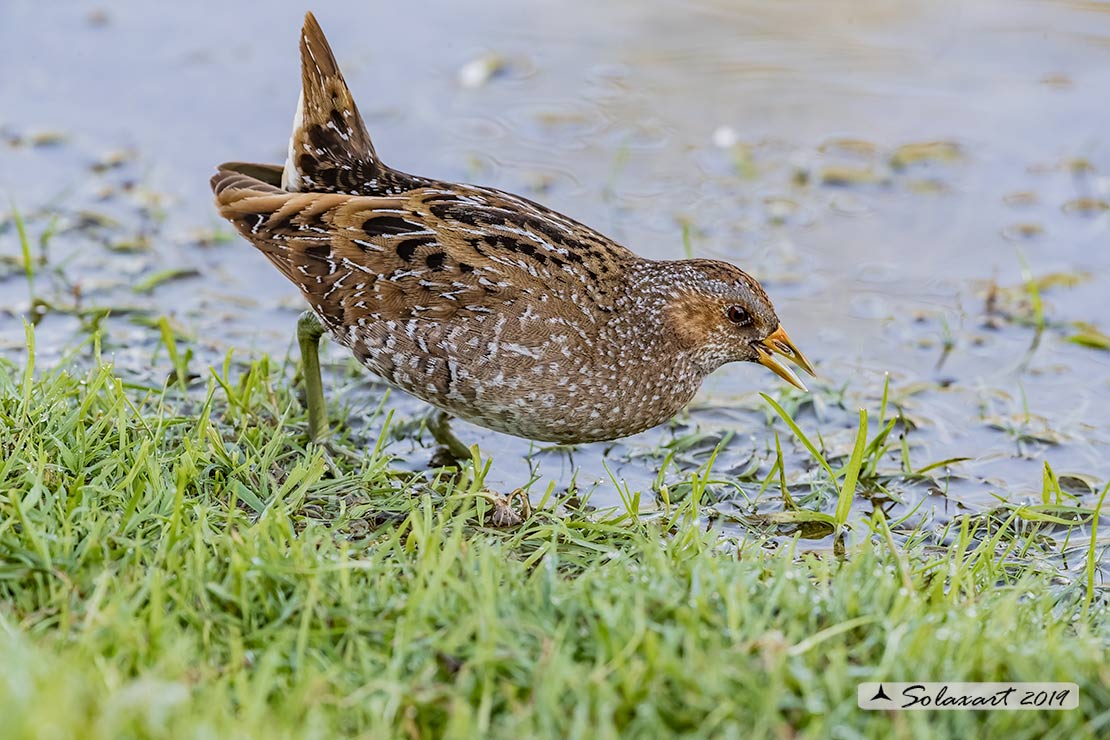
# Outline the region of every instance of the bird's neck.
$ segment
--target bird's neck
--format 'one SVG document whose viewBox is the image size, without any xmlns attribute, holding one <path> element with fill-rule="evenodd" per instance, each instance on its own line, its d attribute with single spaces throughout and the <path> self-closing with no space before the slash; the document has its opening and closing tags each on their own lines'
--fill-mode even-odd
<svg viewBox="0 0 1110 740">
<path fill-rule="evenodd" d="M 705 367 L 698 354 L 683 347 L 673 328 L 665 318 L 667 307 L 680 287 L 668 282 L 666 276 L 669 271 L 659 267 L 662 263 L 641 260 L 633 264 L 626 272 L 626 287 L 600 333 L 601 345 L 606 348 L 602 371 L 610 373 L 616 379 L 614 402 L 624 402 L 626 406 L 655 407 L 660 418 L 655 423 L 667 420 L 680 410 L 693 398 L 704 379 L 713 369 Z"/>
</svg>

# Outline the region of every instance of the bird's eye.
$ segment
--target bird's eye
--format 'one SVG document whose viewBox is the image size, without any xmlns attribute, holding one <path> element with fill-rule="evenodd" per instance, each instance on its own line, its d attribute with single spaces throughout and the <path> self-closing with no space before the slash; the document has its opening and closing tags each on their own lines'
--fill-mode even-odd
<svg viewBox="0 0 1110 740">
<path fill-rule="evenodd" d="M 728 306 L 727 313 L 728 320 L 739 326 L 746 326 L 752 323 L 752 319 L 750 313 L 742 307 L 736 305 Z"/>
</svg>

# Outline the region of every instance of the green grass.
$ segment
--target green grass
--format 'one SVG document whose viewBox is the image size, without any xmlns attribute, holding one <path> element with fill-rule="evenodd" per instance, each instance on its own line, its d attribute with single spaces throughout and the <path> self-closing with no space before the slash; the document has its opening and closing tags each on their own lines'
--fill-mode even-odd
<svg viewBox="0 0 1110 740">
<path fill-rule="evenodd" d="M 491 527 L 495 501 L 481 490 L 480 476 L 396 473 L 384 445 L 367 439 L 357 461 L 305 447 L 305 417 L 285 371 L 264 358 L 244 368 L 227 363 L 184 393 L 185 357 L 170 346 L 176 377 L 162 389 L 125 383 L 90 345 L 86 369 L 34 368 L 32 341 L 23 367 L 0 362 L 0 734 L 16 738 L 238 737 L 673 737 L 1098 737 L 1110 732 L 1110 625 L 1105 592 L 1095 593 L 1093 543 L 1087 569 L 1075 578 L 1012 556 L 1037 536 L 985 518 L 962 517 L 943 535 L 921 534 L 896 545 L 887 522 L 877 511 L 840 558 L 794 543 L 774 550 L 708 528 L 702 500 L 709 468 L 697 473 L 689 494 L 654 516 L 635 516 L 639 494 L 622 496 L 629 511 L 585 512 L 556 490 L 533 495 L 534 510 L 520 527 Z M 1079 711 L 862 713 L 855 703 L 856 683 L 875 680 L 1075 681 L 1081 688 Z M 863 412 L 855 446 L 841 471 L 820 458 L 838 493 L 837 524 L 888 438 L 883 431 L 868 444 Z M 774 409 L 807 442 L 796 423 L 777 403 Z"/>
</svg>

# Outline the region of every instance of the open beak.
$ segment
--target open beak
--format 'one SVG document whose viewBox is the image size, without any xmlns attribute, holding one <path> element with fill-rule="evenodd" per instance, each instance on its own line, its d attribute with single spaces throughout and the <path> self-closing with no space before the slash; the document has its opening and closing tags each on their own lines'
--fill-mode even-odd
<svg viewBox="0 0 1110 740">
<path fill-rule="evenodd" d="M 789 359 L 813 377 L 816 375 L 811 364 L 794 345 L 781 325 L 765 339 L 752 344 L 759 356 L 759 363 L 765 366 L 792 385 L 804 391 L 808 390 L 804 384 L 793 370 L 775 355 L 780 355 Z"/>
</svg>

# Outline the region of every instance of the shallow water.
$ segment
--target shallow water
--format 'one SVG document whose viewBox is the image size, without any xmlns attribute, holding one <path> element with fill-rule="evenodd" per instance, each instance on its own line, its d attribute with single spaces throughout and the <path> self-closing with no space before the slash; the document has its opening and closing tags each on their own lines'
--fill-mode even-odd
<svg viewBox="0 0 1110 740">
<path fill-rule="evenodd" d="M 684 223 L 693 254 L 732 260 L 762 279 L 795 341 L 819 367 L 813 403 L 798 406 L 797 421 L 833 455 L 850 451 L 858 406 L 870 409 L 873 429 L 887 372 L 891 402 L 917 425 L 906 434 L 914 468 L 951 457 L 972 457 L 935 482 L 947 495 L 930 495 L 929 484 L 891 480 L 916 520 L 940 522 L 1006 501 L 1040 503 L 1044 461 L 1058 473 L 1082 475 L 1096 491 L 1110 476 L 1110 353 L 1067 341 L 1082 321 L 1110 333 L 1110 140 L 1110 3 L 1005 0 L 902 2 L 620 2 L 510 2 L 321 6 L 317 10 L 384 160 L 406 171 L 522 192 L 598 228 L 650 258 L 682 258 Z M 35 293 L 117 308 L 106 340 L 122 368 L 158 379 L 169 369 L 164 351 L 150 364 L 158 333 L 120 315 L 120 305 L 174 318 L 207 362 L 234 348 L 239 358 L 288 351 L 300 298 L 245 241 L 225 240 L 206 185 L 215 163 L 231 159 L 281 161 L 299 84 L 296 40 L 304 5 L 280 0 L 259 16 L 231 3 L 51 2 L 7 1 L 0 13 L 0 192 L 25 214 L 32 237 L 56 229 Z M 678 424 L 615 444 L 536 453 L 529 443 L 459 423 L 456 430 L 496 459 L 489 483 L 504 490 L 521 484 L 534 467 L 539 492 L 549 481 L 593 491 L 593 505 L 618 503 L 613 477 L 634 490 L 650 490 L 668 450 L 707 437 L 677 457 L 700 466 L 724 433 L 735 433 L 713 466 L 725 497 L 754 496 L 775 459 L 767 407 L 755 392 L 781 387 L 762 367 L 730 366 L 716 373 Z M 23 274 L 10 259 L 0 263 L 0 350 L 19 355 L 30 297 Z M 1033 277 L 1065 273 L 1079 284 L 1044 289 L 1046 331 L 1036 347 L 1021 293 L 1023 262 Z M 81 332 L 77 318 L 50 312 L 38 325 L 39 351 L 48 363 Z M 333 375 L 329 389 L 357 409 L 375 409 L 382 388 Z M 813 463 L 779 423 L 792 484 L 815 476 Z M 460 70 L 491 55 L 500 58 L 500 71 L 478 86 L 460 84 Z M 197 272 L 140 294 L 132 289 L 142 279 L 169 267 Z M 431 451 L 402 440 L 390 448 L 416 469 L 426 464 Z M 0 255 L 14 259 L 20 252 L 9 217 L 0 234 Z M 401 418 L 417 417 L 425 407 L 396 393 L 391 402 Z M 98 226 L 88 211 L 113 217 L 118 223 Z M 1084 506 L 1095 496 L 1073 480 Z M 664 481 L 685 477 L 669 466 Z"/>
</svg>

